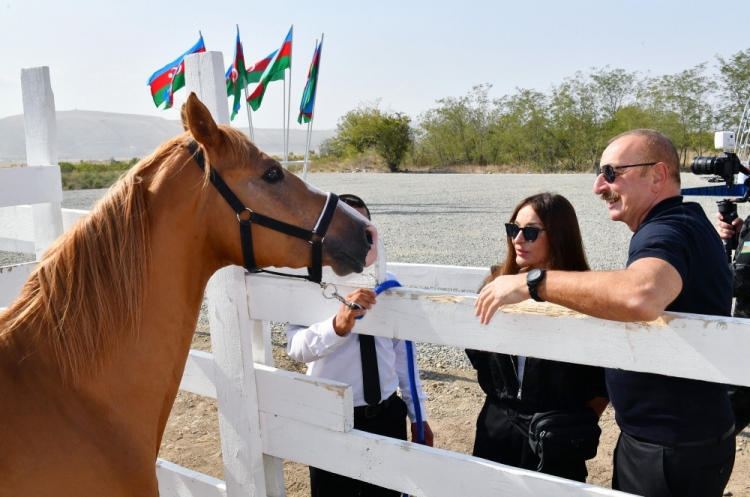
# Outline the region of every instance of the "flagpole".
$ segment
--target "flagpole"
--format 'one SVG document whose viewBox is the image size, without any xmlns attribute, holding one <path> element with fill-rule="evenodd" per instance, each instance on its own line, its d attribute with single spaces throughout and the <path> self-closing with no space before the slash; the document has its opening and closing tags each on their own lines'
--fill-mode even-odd
<svg viewBox="0 0 750 497">
<path fill-rule="evenodd" d="M 288 164 L 287 149 L 285 129 L 286 129 L 286 125 L 285 121 L 286 117 L 286 70 L 284 70 L 284 79 L 283 77 L 284 85 L 283 105 L 282 112 L 282 122 L 283 144 L 283 163 L 284 167 L 288 169 Z"/>
<path fill-rule="evenodd" d="M 291 115 L 291 93 L 292 89 L 291 85 L 292 75 L 292 52 L 290 51 L 289 78 L 288 108 L 287 109 L 287 126 L 285 139 L 287 155 L 288 157 L 289 149 L 289 134 Z M 290 29 L 291 33 L 291 50 L 293 51 L 294 44 L 293 41 L 293 24 Z"/>
<path fill-rule="evenodd" d="M 245 103 L 246 108 L 248 117 L 249 133 L 250 139 L 255 143 L 254 133 L 254 129 L 252 121 L 251 110 L 249 103 L 247 100 L 248 96 L 247 75 L 247 69 L 245 66 L 245 74 L 243 78 L 244 87 Z M 243 59 L 244 57 L 244 45 L 242 45 Z"/>
</svg>

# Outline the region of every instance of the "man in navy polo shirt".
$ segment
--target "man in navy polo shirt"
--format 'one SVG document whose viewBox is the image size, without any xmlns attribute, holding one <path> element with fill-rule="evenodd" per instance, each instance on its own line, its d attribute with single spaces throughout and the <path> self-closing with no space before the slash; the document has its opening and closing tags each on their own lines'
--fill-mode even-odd
<svg viewBox="0 0 750 497">
<path fill-rule="evenodd" d="M 610 219 L 624 222 L 633 232 L 626 269 L 618 271 L 597 271 L 578 273 L 554 271 L 538 274 L 502 276 L 485 287 L 476 302 L 476 314 L 487 324 L 499 306 L 528 299 L 547 300 L 595 317 L 623 321 L 647 321 L 656 319 L 664 310 L 730 316 L 732 293 L 731 277 L 719 236 L 698 204 L 684 202 L 680 194 L 679 157 L 673 143 L 658 131 L 639 129 L 614 137 L 603 153 L 593 191 L 608 204 Z M 653 374 L 606 369 L 607 387 L 621 433 L 614 456 L 613 488 L 644 496 L 721 496 L 732 471 L 735 456 L 734 419 L 725 385 Z"/>
</svg>

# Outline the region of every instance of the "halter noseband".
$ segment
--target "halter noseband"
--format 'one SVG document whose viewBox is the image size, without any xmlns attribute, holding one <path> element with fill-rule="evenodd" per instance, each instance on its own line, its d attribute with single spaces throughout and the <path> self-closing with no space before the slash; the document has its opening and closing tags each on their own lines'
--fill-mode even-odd
<svg viewBox="0 0 750 497">
<path fill-rule="evenodd" d="M 328 228 L 338 203 L 338 196 L 329 192 L 325 205 L 313 230 L 307 230 L 279 221 L 257 213 L 246 207 L 232 191 L 215 169 L 210 169 L 210 181 L 235 212 L 239 222 L 243 256 L 245 269 L 252 273 L 264 272 L 277 275 L 305 279 L 320 284 L 322 277 L 322 245 Z M 254 255 L 251 226 L 254 223 L 275 231 L 308 241 L 312 246 L 312 266 L 308 268 L 308 276 L 288 274 L 265 270 L 257 266 Z M 205 172 L 205 158 L 203 152 L 195 141 L 191 140 L 187 147 L 193 158 L 201 169 Z M 241 219 L 246 212 L 250 213 L 248 219 Z"/>
</svg>

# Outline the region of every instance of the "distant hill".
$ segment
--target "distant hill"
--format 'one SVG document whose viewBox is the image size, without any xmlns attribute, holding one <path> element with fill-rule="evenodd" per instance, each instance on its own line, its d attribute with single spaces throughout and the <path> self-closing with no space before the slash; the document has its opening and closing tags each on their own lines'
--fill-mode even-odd
<svg viewBox="0 0 750 497">
<path fill-rule="evenodd" d="M 181 122 L 149 116 L 90 111 L 57 111 L 58 145 L 58 161 L 99 160 L 141 158 L 151 153 L 158 145 L 182 132 Z M 26 158 L 23 116 L 19 115 L 0 119 L 0 163 L 14 163 L 25 162 Z M 255 129 L 256 143 L 266 153 L 280 156 L 283 152 L 283 134 L 281 129 Z M 305 129 L 297 129 L 293 127 L 290 131 L 290 151 L 299 155 L 304 153 L 306 137 Z M 334 135 L 334 130 L 312 131 L 311 148 L 316 151 L 321 141 Z M 247 134 L 248 128 L 240 128 Z"/>
</svg>

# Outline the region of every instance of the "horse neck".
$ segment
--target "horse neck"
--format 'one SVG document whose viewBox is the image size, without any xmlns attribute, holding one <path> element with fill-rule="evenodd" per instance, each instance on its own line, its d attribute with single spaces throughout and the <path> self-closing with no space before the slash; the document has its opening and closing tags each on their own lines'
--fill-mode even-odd
<svg viewBox="0 0 750 497">
<path fill-rule="evenodd" d="M 92 386 L 98 394 L 108 389 L 108 398 L 126 408 L 135 424 L 132 429 L 143 430 L 146 439 L 154 433 L 154 421 L 158 426 L 158 437 L 162 433 L 182 376 L 186 359 L 195 330 L 204 292 L 209 278 L 222 265 L 208 244 L 205 193 L 201 190 L 200 175 L 192 171 L 182 171 L 149 188 L 148 209 L 151 252 L 150 269 L 140 327 L 134 336 L 118 348 L 102 375 L 98 375 Z"/>
</svg>

